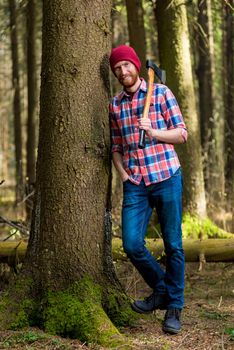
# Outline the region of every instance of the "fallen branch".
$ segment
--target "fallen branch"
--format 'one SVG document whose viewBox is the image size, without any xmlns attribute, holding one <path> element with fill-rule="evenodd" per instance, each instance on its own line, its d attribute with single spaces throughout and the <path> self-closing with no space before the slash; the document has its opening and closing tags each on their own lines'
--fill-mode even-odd
<svg viewBox="0 0 234 350">
<path fill-rule="evenodd" d="M 16 229 L 27 235 L 29 234 L 29 233 L 26 227 L 19 225 L 1 216 L 0 217 L 0 221 L 3 222 Z"/>
</svg>

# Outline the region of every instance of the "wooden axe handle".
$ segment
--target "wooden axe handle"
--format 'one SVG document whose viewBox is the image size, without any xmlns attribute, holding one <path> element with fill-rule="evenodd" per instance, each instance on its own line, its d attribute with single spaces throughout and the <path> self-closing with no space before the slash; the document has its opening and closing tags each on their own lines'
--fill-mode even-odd
<svg viewBox="0 0 234 350">
<path fill-rule="evenodd" d="M 153 69 L 151 68 L 149 68 L 148 71 L 148 80 L 147 93 L 145 102 L 144 107 L 142 118 L 148 118 L 149 109 L 152 95 L 153 91 L 154 83 L 154 74 L 155 74 Z"/>
<path fill-rule="evenodd" d="M 148 69 L 148 85 L 146 98 L 145 102 L 144 107 L 142 118 L 148 118 L 149 109 L 152 95 L 153 90 L 154 78 L 154 71 L 150 66 Z M 145 142 L 145 134 L 146 134 L 145 130 L 141 129 L 140 131 L 138 148 L 142 149 L 145 148 L 146 143 Z"/>
</svg>

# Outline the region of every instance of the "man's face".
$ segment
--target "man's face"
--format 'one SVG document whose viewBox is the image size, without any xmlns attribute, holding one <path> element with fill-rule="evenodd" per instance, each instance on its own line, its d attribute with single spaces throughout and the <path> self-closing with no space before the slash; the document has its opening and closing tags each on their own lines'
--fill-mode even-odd
<svg viewBox="0 0 234 350">
<path fill-rule="evenodd" d="M 133 86 L 137 82 L 139 75 L 139 74 L 134 64 L 129 61 L 119 61 L 114 67 L 114 71 L 116 76 L 120 83 L 122 85 L 126 88 L 129 88 Z"/>
</svg>

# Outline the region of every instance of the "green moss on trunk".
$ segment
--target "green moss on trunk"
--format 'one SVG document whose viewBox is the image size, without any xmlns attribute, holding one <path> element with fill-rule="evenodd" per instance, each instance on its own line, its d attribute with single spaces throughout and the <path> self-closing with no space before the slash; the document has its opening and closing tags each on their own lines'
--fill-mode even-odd
<svg viewBox="0 0 234 350">
<path fill-rule="evenodd" d="M 119 292 L 113 289 L 112 290 L 108 290 L 107 299 L 106 305 L 105 305 L 108 315 L 114 324 L 119 328 L 127 325 L 130 326 L 134 325 L 136 321 L 139 317 L 139 315 L 134 312 L 131 307 L 129 299 L 123 292 Z"/>
<path fill-rule="evenodd" d="M 32 324 L 32 321 L 35 317 L 36 313 L 37 304 L 31 296 L 31 288 L 33 284 L 32 279 L 24 276 L 20 279 L 18 279 L 8 287 L 8 290 L 3 293 L 0 299 L 0 330 L 9 329 L 13 329 L 13 330 L 33 325 Z"/>
<path fill-rule="evenodd" d="M 40 300 L 36 301 L 29 297 L 32 286 L 32 281 L 20 280 L 8 290 L 0 300 L 0 321 L 1 329 L 18 329 L 29 326 L 37 326 L 44 329 L 47 333 L 60 335 L 64 337 L 76 338 L 88 343 L 95 343 L 112 348 L 120 345 L 127 349 L 131 348 L 130 341 L 121 335 L 117 327 L 132 324 L 136 317 L 130 307 L 130 303 L 128 298 L 125 294 L 113 289 L 106 294 L 107 289 L 95 283 L 89 277 L 85 277 L 75 283 L 67 289 L 62 291 L 48 291 Z M 103 304 L 107 305 L 106 309 L 108 314 L 104 311 Z M 108 302 L 103 302 L 106 298 L 108 294 Z"/>
</svg>

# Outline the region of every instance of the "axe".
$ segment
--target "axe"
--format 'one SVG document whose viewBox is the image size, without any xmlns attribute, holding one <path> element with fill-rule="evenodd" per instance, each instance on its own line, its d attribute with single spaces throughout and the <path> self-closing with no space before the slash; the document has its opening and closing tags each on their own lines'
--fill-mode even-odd
<svg viewBox="0 0 234 350">
<path fill-rule="evenodd" d="M 151 99 L 153 91 L 154 78 L 155 74 L 159 79 L 162 84 L 165 84 L 166 80 L 166 71 L 162 70 L 155 64 L 150 60 L 146 60 L 146 67 L 148 71 L 148 86 L 146 98 L 145 102 L 144 107 L 142 118 L 147 118 L 148 116 Z M 142 149 L 145 148 L 145 130 L 141 129 L 140 132 L 140 140 L 138 146 L 138 148 Z"/>
</svg>

